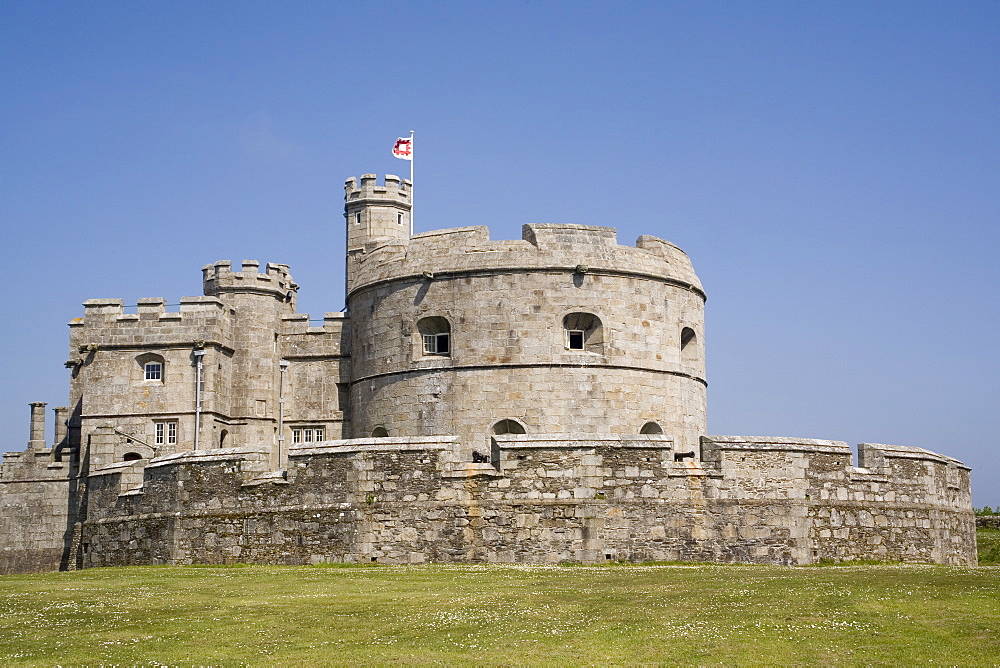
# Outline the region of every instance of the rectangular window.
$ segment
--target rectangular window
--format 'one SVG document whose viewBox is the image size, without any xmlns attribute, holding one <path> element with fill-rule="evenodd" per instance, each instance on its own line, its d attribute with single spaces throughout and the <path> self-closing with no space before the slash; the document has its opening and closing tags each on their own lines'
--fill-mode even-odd
<svg viewBox="0 0 1000 668">
<path fill-rule="evenodd" d="M 450 337 L 449 333 L 441 333 L 437 334 L 431 334 L 423 335 L 424 350 L 424 354 L 431 355 L 448 355 L 450 352 Z"/>
<path fill-rule="evenodd" d="M 573 350 L 584 350 L 584 341 L 585 343 L 584 334 L 585 334 L 584 330 L 568 330 L 568 349 Z"/>
<path fill-rule="evenodd" d="M 355 216 L 355 224 L 360 225 L 361 223 L 361 213 L 356 213 Z"/>
<path fill-rule="evenodd" d="M 320 442 L 324 440 L 324 427 L 312 427 L 310 428 L 300 428 L 292 429 L 292 444 Z"/>
<path fill-rule="evenodd" d="M 145 380 L 162 380 L 162 364 L 158 362 L 150 362 L 145 364 L 144 368 L 145 372 Z"/>
<path fill-rule="evenodd" d="M 403 224 L 403 215 L 400 213 L 398 213 L 397 216 L 397 223 L 401 225 Z"/>
<path fill-rule="evenodd" d="M 154 426 L 154 445 L 173 445 L 177 444 L 178 428 L 177 422 L 172 421 L 170 422 L 156 422 Z"/>
</svg>

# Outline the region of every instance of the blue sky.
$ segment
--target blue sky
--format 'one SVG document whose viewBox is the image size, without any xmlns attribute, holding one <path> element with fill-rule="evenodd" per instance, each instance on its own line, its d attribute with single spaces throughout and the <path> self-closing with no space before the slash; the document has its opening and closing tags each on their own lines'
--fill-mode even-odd
<svg viewBox="0 0 1000 668">
<path fill-rule="evenodd" d="M 569 222 L 617 227 L 621 243 L 652 233 L 686 249 L 706 287 L 710 432 L 721 434 L 784 435 L 922 446 L 954 456 L 973 466 L 975 505 L 1000 505 L 1000 261 L 1000 2 L 375 3 L 291 2 L 0 2 L 0 211 L 8 279 L 0 338 L 0 450 L 22 450 L 28 437 L 27 401 L 66 402 L 67 320 L 80 315 L 87 298 L 179 297 L 200 294 L 200 266 L 221 259 L 287 262 L 301 287 L 300 310 L 320 315 L 343 308 L 342 181 L 365 172 L 406 174 L 407 165 L 388 154 L 394 138 L 416 130 L 416 229 L 488 224 L 494 238 L 518 238 L 525 222 Z"/>
</svg>

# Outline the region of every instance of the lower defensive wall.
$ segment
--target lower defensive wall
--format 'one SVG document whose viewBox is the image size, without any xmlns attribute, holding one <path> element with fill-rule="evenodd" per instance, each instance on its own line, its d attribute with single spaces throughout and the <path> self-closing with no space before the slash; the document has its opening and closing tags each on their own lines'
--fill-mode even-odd
<svg viewBox="0 0 1000 668">
<path fill-rule="evenodd" d="M 82 527 L 77 566 L 251 562 L 287 564 L 322 563 L 522 562 L 529 563 L 677 560 L 803 565 L 828 560 L 872 559 L 974 566 L 976 557 L 967 468 L 952 459 L 916 448 L 862 444 L 860 466 L 852 466 L 852 451 L 842 442 L 783 438 L 703 437 L 700 460 L 678 457 L 669 435 L 583 436 L 496 435 L 500 468 L 455 459 L 458 438 L 390 438 L 331 441 L 291 449 L 287 477 L 260 477 L 267 453 L 238 449 L 182 453 L 149 462 L 140 476 L 131 476 L 127 462 L 92 474 L 89 493 L 92 512 Z"/>
</svg>

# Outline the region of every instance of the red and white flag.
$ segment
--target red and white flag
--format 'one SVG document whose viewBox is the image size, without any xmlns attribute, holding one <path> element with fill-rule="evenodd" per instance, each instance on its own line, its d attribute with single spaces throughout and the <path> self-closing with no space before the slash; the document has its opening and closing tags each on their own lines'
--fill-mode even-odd
<svg viewBox="0 0 1000 668">
<path fill-rule="evenodd" d="M 412 138 L 398 138 L 395 143 L 392 152 L 395 157 L 400 159 L 409 160 L 413 160 L 413 153 Z"/>
</svg>

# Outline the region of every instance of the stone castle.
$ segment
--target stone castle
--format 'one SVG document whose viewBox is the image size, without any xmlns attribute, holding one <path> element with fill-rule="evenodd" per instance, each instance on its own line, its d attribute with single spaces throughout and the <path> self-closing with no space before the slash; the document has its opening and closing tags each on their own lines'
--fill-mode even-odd
<svg viewBox="0 0 1000 668">
<path fill-rule="evenodd" d="M 45 441 L 45 403 L 32 403 L 28 449 L 5 455 L 0 470 L 0 573 L 131 564 L 379 562 L 581 562 L 671 560 L 795 564 L 860 558 L 969 565 L 977 563 L 968 467 L 951 458 L 914 447 L 860 444 L 856 466 L 846 443 L 798 438 L 706 436 L 704 292 L 686 254 L 661 238 L 640 235 L 634 247 L 618 245 L 613 228 L 560 224 L 525 224 L 521 240 L 492 241 L 485 227 L 464 227 L 410 235 L 410 183 L 388 175 L 381 186 L 371 174 L 346 181 L 347 310 L 315 320 L 296 311 L 296 286 L 287 265 L 219 262 L 204 267 L 204 296 L 181 298 L 178 310 L 168 310 L 165 299 L 142 299 L 127 313 L 121 299 L 85 301 L 83 317 L 70 321 L 69 406 L 55 408 L 55 443 Z"/>
</svg>

